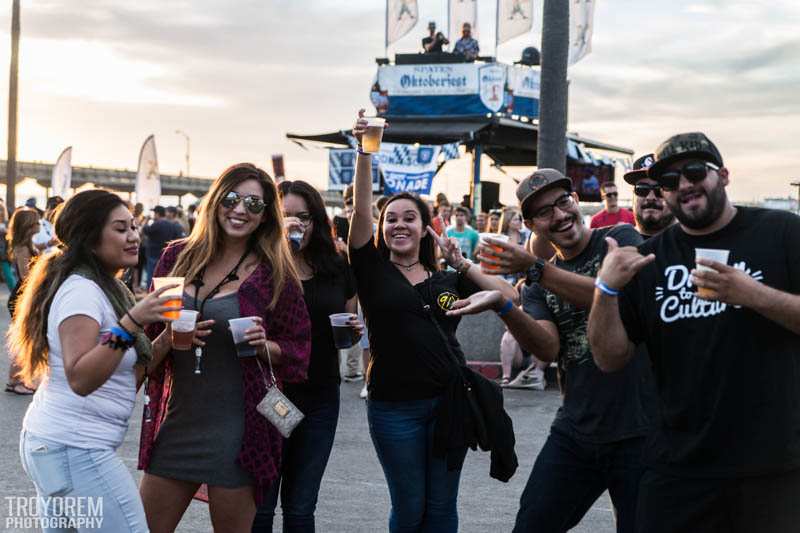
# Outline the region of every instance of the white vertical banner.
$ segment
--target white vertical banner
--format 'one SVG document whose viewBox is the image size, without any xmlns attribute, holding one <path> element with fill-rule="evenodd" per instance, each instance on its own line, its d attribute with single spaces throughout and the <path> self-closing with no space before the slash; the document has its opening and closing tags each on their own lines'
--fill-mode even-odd
<svg viewBox="0 0 800 533">
<path fill-rule="evenodd" d="M 570 35 L 569 64 L 572 65 L 576 63 L 591 52 L 591 43 L 593 32 L 593 21 L 595 4 L 595 0 L 570 0 Z"/>
<path fill-rule="evenodd" d="M 149 210 L 156 206 L 160 200 L 161 192 L 160 176 L 158 168 L 157 154 L 154 135 L 150 135 L 145 141 L 140 151 L 136 183 L 136 200 L 144 205 L 145 210 Z"/>
<path fill-rule="evenodd" d="M 533 21 L 533 0 L 498 0 L 497 9 L 497 40 L 496 44 L 501 44 L 513 38 L 526 33 L 532 29 Z"/>
<path fill-rule="evenodd" d="M 418 22 L 418 11 L 417 0 L 387 0 L 386 21 L 386 46 L 395 42 L 411 31 Z"/>
<path fill-rule="evenodd" d="M 449 39 L 454 47 L 456 41 L 461 38 L 463 23 L 471 23 L 471 37 L 478 40 L 477 13 L 477 0 L 448 0 Z"/>
<path fill-rule="evenodd" d="M 65 199 L 70 195 L 72 171 L 71 161 L 72 147 L 68 147 L 62 151 L 55 164 L 52 171 L 51 184 L 52 196 L 60 196 Z"/>
</svg>

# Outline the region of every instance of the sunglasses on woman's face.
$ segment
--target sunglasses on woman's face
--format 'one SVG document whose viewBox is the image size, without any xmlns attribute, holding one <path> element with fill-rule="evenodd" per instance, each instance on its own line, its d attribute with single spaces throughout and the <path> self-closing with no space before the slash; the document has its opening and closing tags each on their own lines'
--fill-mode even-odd
<svg viewBox="0 0 800 533">
<path fill-rule="evenodd" d="M 662 193 L 661 186 L 657 184 L 640 184 L 635 185 L 634 190 L 634 194 L 639 197 L 644 198 L 648 196 L 651 191 L 654 193 L 657 198 L 662 198 Z"/>
<path fill-rule="evenodd" d="M 264 209 L 266 205 L 263 199 L 255 195 L 251 195 L 243 196 L 234 191 L 229 191 L 222 199 L 220 204 L 227 209 L 232 209 L 241 202 L 243 202 L 246 209 L 253 214 L 260 214 Z"/>
<path fill-rule="evenodd" d="M 681 175 L 692 183 L 697 183 L 702 181 L 707 177 L 709 169 L 716 171 L 720 169 L 717 166 L 706 162 L 694 161 L 687 163 L 678 169 L 666 171 L 656 178 L 663 190 L 668 191 L 675 191 L 679 188 Z"/>
</svg>

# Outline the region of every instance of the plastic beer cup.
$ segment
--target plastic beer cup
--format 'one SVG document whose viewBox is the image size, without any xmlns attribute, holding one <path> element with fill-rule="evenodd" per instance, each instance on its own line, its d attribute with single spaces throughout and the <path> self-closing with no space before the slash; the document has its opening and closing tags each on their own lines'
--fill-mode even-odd
<svg viewBox="0 0 800 533">
<path fill-rule="evenodd" d="M 162 287 L 169 285 L 177 284 L 178 286 L 165 291 L 161 296 L 168 296 L 172 298 L 166 302 L 165 306 L 176 309 L 173 311 L 169 311 L 164 314 L 165 318 L 177 319 L 179 316 L 179 312 L 182 307 L 182 301 L 184 281 L 184 277 L 159 277 L 153 278 L 154 290 L 158 290 Z"/>
<path fill-rule="evenodd" d="M 486 239 L 491 239 L 505 243 L 507 243 L 509 239 L 508 235 L 493 233 L 480 233 L 480 242 L 483 246 L 484 255 L 487 255 L 487 251 L 490 250 L 499 253 L 503 251 L 502 247 L 494 245 L 487 241 Z M 482 261 L 481 266 L 482 269 L 488 271 L 497 270 L 498 267 L 493 265 L 488 264 Z"/>
<path fill-rule="evenodd" d="M 704 259 L 716 261 L 720 263 L 727 264 L 730 251 L 721 249 L 714 249 L 696 248 L 695 251 L 696 259 Z M 706 299 L 715 295 L 714 291 L 706 288 L 697 287 L 697 296 L 702 299 Z M 699 271 L 708 271 L 717 272 L 712 268 L 704 265 L 696 264 L 696 269 Z"/>
<path fill-rule="evenodd" d="M 367 153 L 379 153 L 386 119 L 378 117 L 365 117 L 367 121 L 366 131 L 362 134 L 362 150 Z"/>
<path fill-rule="evenodd" d="M 195 333 L 197 316 L 199 312 L 191 310 L 181 310 L 177 319 L 171 323 L 172 335 L 172 342 L 174 350 L 191 350 Z"/>
<path fill-rule="evenodd" d="M 245 339 L 246 330 L 253 328 L 258 324 L 255 317 L 244 317 L 229 320 L 229 324 L 235 345 L 238 357 L 250 357 L 256 355 L 256 347 L 249 344 L 249 341 Z"/>
</svg>

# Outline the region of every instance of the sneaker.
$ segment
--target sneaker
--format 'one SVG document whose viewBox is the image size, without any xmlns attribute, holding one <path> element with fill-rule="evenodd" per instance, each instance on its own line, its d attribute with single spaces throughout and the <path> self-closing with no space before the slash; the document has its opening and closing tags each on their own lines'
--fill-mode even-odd
<svg viewBox="0 0 800 533">
<path fill-rule="evenodd" d="M 364 379 L 364 377 L 362 373 L 357 373 L 355 374 L 345 375 L 342 379 L 346 382 L 356 382 L 360 381 Z"/>
<path fill-rule="evenodd" d="M 509 384 L 510 383 L 510 379 L 507 377 L 502 377 L 502 378 L 499 383 L 501 387 L 507 387 Z"/>
<path fill-rule="evenodd" d="M 546 387 L 546 381 L 543 370 L 533 369 L 528 371 L 522 372 L 507 385 L 506 388 L 528 389 L 544 391 Z"/>
<path fill-rule="evenodd" d="M 365 384 L 360 392 L 359 397 L 362 399 L 366 400 L 368 396 L 368 394 L 367 385 Z"/>
</svg>

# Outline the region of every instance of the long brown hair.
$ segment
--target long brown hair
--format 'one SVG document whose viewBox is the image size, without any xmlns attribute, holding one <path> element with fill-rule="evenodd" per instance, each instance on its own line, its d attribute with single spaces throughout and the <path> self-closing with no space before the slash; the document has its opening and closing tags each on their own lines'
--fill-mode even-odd
<svg viewBox="0 0 800 533">
<path fill-rule="evenodd" d="M 33 256 L 36 252 L 32 240 L 37 231 L 36 226 L 39 222 L 40 218 L 39 214 L 36 210 L 29 208 L 20 208 L 13 213 L 9 222 L 7 237 L 9 257 L 13 260 L 15 251 L 20 248 L 26 248 Z"/>
<path fill-rule="evenodd" d="M 511 220 L 517 215 L 522 216 L 520 210 L 514 207 L 507 207 L 503 209 L 503 211 L 499 223 L 499 233 L 502 234 L 507 235 L 508 233 Z"/>
<path fill-rule="evenodd" d="M 94 250 L 100 243 L 104 228 L 112 211 L 125 203 L 119 196 L 104 190 L 97 189 L 78 193 L 65 203 L 55 219 L 54 230 L 60 244 L 58 249 L 45 255 L 35 262 L 21 286 L 13 320 L 7 335 L 9 352 L 16 355 L 20 370 L 19 377 L 29 386 L 47 371 L 49 351 L 47 339 L 48 315 L 55 294 L 62 284 L 78 266 L 85 266 L 93 270 L 103 285 L 110 285 L 113 280 L 94 254 Z"/>
<path fill-rule="evenodd" d="M 180 276 L 193 281 L 198 275 L 222 250 L 225 234 L 217 219 L 217 213 L 223 197 L 240 183 L 251 179 L 258 181 L 263 190 L 266 216 L 251 236 L 250 247 L 260 261 L 269 264 L 272 270 L 273 295 L 267 309 L 274 308 L 287 281 L 300 285 L 299 278 L 284 234 L 282 209 L 278 201 L 278 195 L 274 182 L 266 172 L 250 163 L 241 163 L 228 168 L 214 182 L 200 205 L 195 224 L 171 272 L 172 276 Z"/>
</svg>

